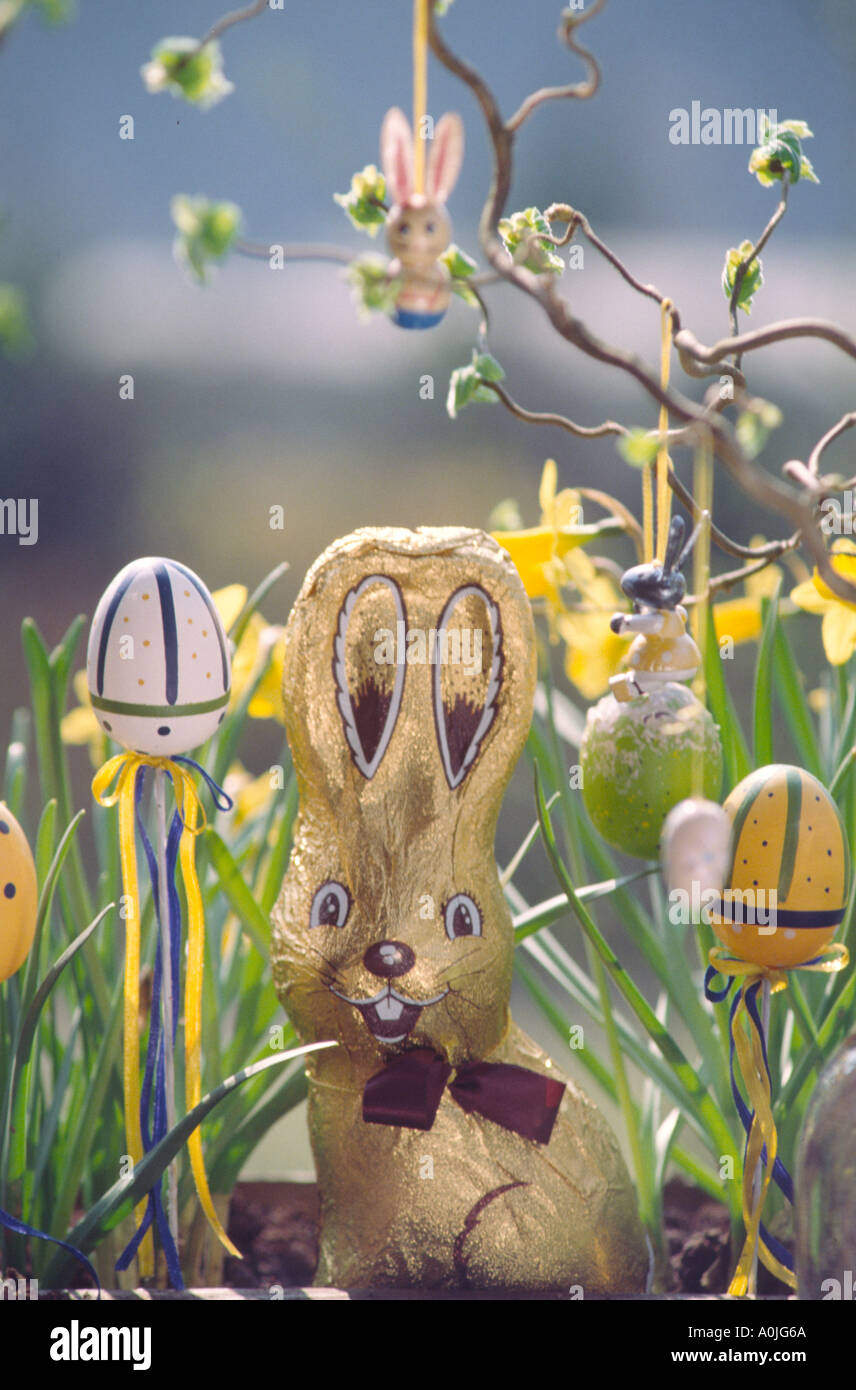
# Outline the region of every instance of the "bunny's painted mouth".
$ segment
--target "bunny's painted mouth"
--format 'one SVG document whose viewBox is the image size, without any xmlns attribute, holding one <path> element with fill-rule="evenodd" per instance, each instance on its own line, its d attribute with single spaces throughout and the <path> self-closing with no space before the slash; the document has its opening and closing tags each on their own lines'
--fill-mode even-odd
<svg viewBox="0 0 856 1390">
<path fill-rule="evenodd" d="M 365 1000 L 353 999 L 336 990 L 332 992 L 359 1010 L 367 1027 L 377 1041 L 389 1045 L 404 1041 L 415 1028 L 423 1008 L 438 1002 L 448 993 L 448 989 L 433 997 L 422 1001 L 416 1001 L 399 994 L 391 985 L 387 985 L 377 995 Z"/>
</svg>

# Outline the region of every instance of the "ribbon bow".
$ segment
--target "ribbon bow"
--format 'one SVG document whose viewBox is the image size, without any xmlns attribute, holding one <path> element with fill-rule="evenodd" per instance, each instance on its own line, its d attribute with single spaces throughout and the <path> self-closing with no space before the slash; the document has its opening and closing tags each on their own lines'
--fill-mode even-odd
<svg viewBox="0 0 856 1390">
<path fill-rule="evenodd" d="M 95 775 L 91 788 L 96 801 L 105 808 L 118 804 L 120 859 L 125 903 L 126 941 L 124 995 L 124 1102 L 128 1150 L 135 1165 L 166 1132 L 162 1054 L 156 1030 L 160 991 L 161 958 L 160 935 L 158 940 L 146 1076 L 141 1094 L 139 1078 L 139 1036 L 140 910 L 135 825 L 146 769 L 165 771 L 172 782 L 177 803 L 166 846 L 169 904 L 159 903 L 156 857 L 140 820 L 139 824 L 152 879 L 154 904 L 158 921 L 163 910 L 169 910 L 173 978 L 177 979 L 180 935 L 180 907 L 174 881 L 176 861 L 180 863 L 187 905 L 187 959 L 185 989 L 185 1093 L 188 1113 L 201 1099 L 201 1012 L 204 947 L 204 910 L 195 864 L 195 839 L 208 821 L 188 766 L 198 770 L 206 780 L 218 809 L 228 809 L 232 804 L 203 769 L 191 759 L 161 757 L 127 751 L 110 759 Z M 178 1258 L 162 1210 L 159 1183 L 147 1199 L 135 1207 L 139 1228 L 117 1265 L 127 1265 L 139 1246 L 140 1275 L 151 1276 L 154 1264 L 150 1227 L 156 1219 L 163 1240 L 171 1280 L 176 1287 L 182 1287 Z M 213 1206 L 204 1165 L 200 1130 L 197 1126 L 186 1141 L 197 1195 L 211 1228 L 229 1253 L 241 1257 L 225 1232 Z M 155 1073 L 154 1121 L 149 1131 L 149 1110 Z M 174 1036 L 177 1024 L 177 997 L 169 1025 Z"/>
<path fill-rule="evenodd" d="M 476 1113 L 535 1142 L 545 1144 L 549 1142 L 566 1083 L 514 1064 L 481 1062 L 466 1063 L 456 1069 L 455 1079 L 449 1086 L 450 1094 L 466 1113 Z M 367 1122 L 430 1130 L 453 1067 L 429 1047 L 409 1050 L 390 1061 L 367 1081 L 363 1093 L 363 1119 Z"/>
<path fill-rule="evenodd" d="M 747 1137 L 744 1158 L 742 1197 L 746 1240 L 728 1291 L 730 1296 L 743 1296 L 748 1292 L 749 1278 L 755 1252 L 768 1270 L 792 1289 L 796 1289 L 793 1261 L 789 1252 L 764 1226 L 760 1218 L 770 1181 L 774 1180 L 789 1202 L 793 1203 L 793 1180 L 777 1155 L 777 1132 L 773 1115 L 771 1081 L 763 1024 L 758 1009 L 758 993 L 765 980 L 774 994 L 787 987 L 786 970 L 762 966 L 729 956 L 719 947 L 710 950 L 704 988 L 707 1000 L 723 1002 L 737 978 L 742 981 L 732 1002 L 730 1014 L 730 1070 L 732 1094 Z M 812 959 L 789 969 L 831 973 L 845 969 L 850 959 L 846 946 L 832 943 Z M 751 1109 L 746 1103 L 737 1084 L 734 1069 L 735 1050 Z M 764 1166 L 757 1202 L 754 1186 L 759 1163 Z M 711 983 L 717 974 L 726 979 L 725 988 L 715 989 Z M 748 1034 L 740 1024 L 743 1018 L 749 1023 Z"/>
</svg>

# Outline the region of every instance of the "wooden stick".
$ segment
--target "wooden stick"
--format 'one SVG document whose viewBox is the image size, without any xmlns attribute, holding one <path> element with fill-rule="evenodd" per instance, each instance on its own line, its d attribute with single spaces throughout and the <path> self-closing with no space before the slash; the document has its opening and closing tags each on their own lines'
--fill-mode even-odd
<svg viewBox="0 0 856 1390">
<path fill-rule="evenodd" d="M 161 945 L 163 976 L 161 1007 L 163 1029 L 167 1124 L 169 1130 L 176 1124 L 174 1043 L 172 1029 L 174 991 L 177 985 L 172 976 L 168 882 L 166 859 L 167 839 L 166 810 L 166 773 L 161 767 L 155 770 L 154 793 L 157 817 L 157 839 L 156 848 L 158 867 Z M 178 1213 L 178 1183 L 177 1160 L 172 1160 L 167 1171 L 167 1220 L 177 1250 L 179 1238 Z"/>
<path fill-rule="evenodd" d="M 762 981 L 761 1002 L 761 1015 L 764 1044 L 766 1048 L 769 1029 L 771 991 L 770 979 L 766 977 Z M 759 1230 L 754 1252 L 747 1290 L 750 1297 L 755 1297 L 757 1289 L 758 1254 L 758 1244 L 761 1238 L 759 1222 Z M 763 1176 L 763 1163 L 759 1162 L 753 1185 L 753 1214 L 757 1208 L 761 1200 L 761 1191 Z M 767 1156 L 769 1164 L 769 1152 Z"/>
</svg>

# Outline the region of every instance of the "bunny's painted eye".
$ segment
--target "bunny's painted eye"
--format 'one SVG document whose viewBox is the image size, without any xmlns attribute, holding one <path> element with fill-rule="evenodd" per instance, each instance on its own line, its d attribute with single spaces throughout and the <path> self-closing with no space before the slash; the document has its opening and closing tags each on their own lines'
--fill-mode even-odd
<svg viewBox="0 0 856 1390">
<path fill-rule="evenodd" d="M 343 927 L 349 915 L 351 900 L 347 890 L 343 885 L 335 881 L 328 881 L 317 890 L 313 899 L 310 915 L 310 927 L 325 925 Z"/>
<path fill-rule="evenodd" d="M 425 232 L 430 235 L 433 234 L 436 229 L 436 224 L 433 222 L 427 222 L 425 225 Z"/>
<path fill-rule="evenodd" d="M 410 224 L 406 221 L 399 224 L 398 230 L 400 234 L 404 235 L 408 235 L 410 231 Z"/>
<path fill-rule="evenodd" d="M 466 894 L 456 894 L 446 905 L 444 911 L 445 926 L 448 937 L 453 940 L 460 937 L 471 936 L 480 936 L 482 931 L 481 914 L 474 900 Z"/>
</svg>

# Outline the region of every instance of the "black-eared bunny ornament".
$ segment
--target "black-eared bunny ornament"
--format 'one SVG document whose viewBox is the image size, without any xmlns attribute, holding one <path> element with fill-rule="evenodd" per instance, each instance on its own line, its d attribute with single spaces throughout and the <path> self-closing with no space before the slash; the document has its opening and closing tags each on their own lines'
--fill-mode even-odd
<svg viewBox="0 0 856 1390">
<path fill-rule="evenodd" d="M 318 1283 L 343 1287 L 506 1287 L 638 1292 L 644 1287 L 647 1257 L 634 1194 L 615 1140 L 596 1108 L 512 1022 L 509 1013 L 514 932 L 495 866 L 493 840 L 502 795 L 528 734 L 535 688 L 535 649 L 530 606 L 516 570 L 498 544 L 479 530 L 364 529 L 332 544 L 309 571 L 288 623 L 284 677 L 287 730 L 298 781 L 300 808 L 291 859 L 274 915 L 273 960 L 277 991 L 303 1041 L 334 1039 L 339 1045 L 308 1057 L 310 1130 L 321 1192 L 322 1226 Z"/>
<path fill-rule="evenodd" d="M 407 118 L 399 108 L 392 108 L 385 116 L 381 132 L 381 161 L 388 193 L 394 199 L 386 220 L 387 243 L 394 258 L 389 267 L 389 276 L 402 282 L 392 320 L 403 328 L 424 329 L 437 325 L 446 313 L 450 298 L 450 274 L 439 258 L 450 244 L 451 228 L 444 206 L 459 174 L 463 156 L 463 126 L 459 116 L 447 113 L 438 120 L 429 148 L 424 193 L 414 189 L 414 161 L 413 136 Z"/>
</svg>

